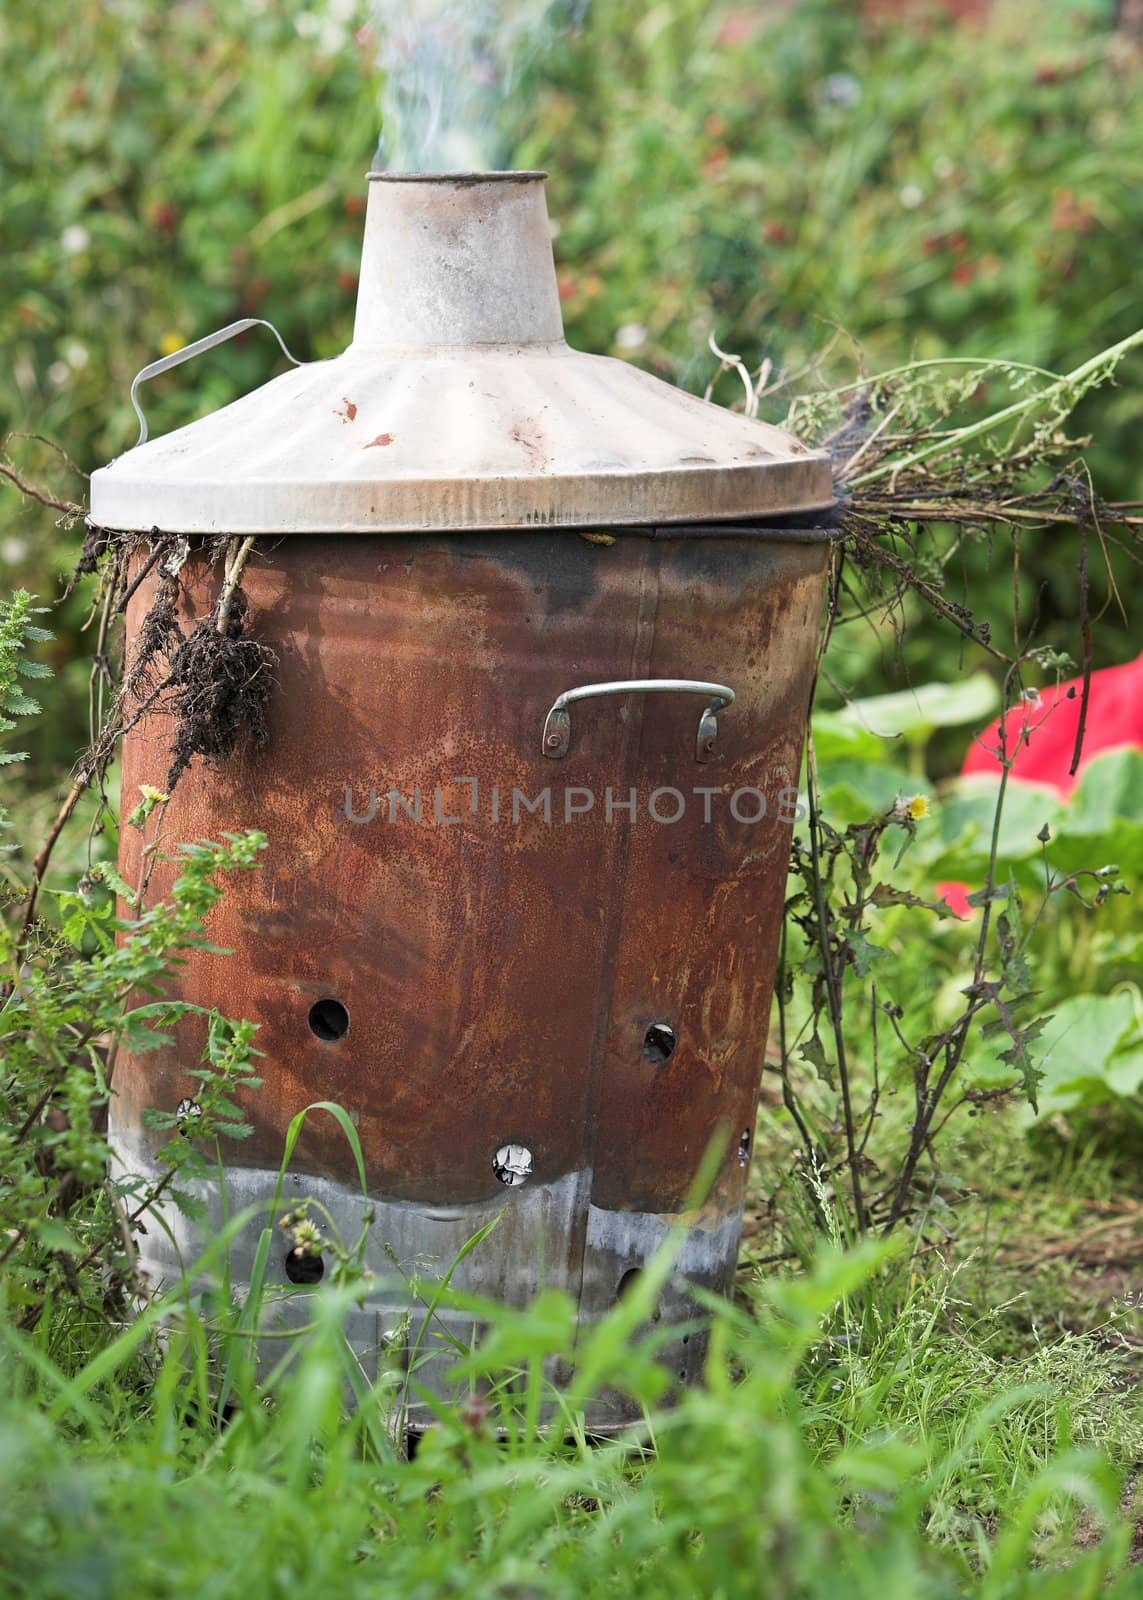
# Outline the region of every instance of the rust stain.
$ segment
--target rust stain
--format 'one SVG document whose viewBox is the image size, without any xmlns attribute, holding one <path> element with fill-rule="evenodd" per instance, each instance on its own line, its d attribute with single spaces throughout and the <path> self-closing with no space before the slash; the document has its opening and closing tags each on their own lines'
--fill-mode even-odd
<svg viewBox="0 0 1143 1600">
<path fill-rule="evenodd" d="M 334 414 L 340 417 L 343 422 L 353 422 L 356 417 L 358 408 L 356 404 L 343 395 L 343 405 L 344 409 L 339 409 L 335 408 Z"/>
<path fill-rule="evenodd" d="M 290 1117 L 314 1099 L 337 1100 L 357 1113 L 370 1190 L 379 1197 L 451 1206 L 498 1197 L 492 1154 L 508 1141 L 528 1147 L 540 1183 L 592 1169 L 591 1204 L 611 1211 L 678 1212 L 709 1142 L 722 1132 L 727 1155 L 708 1203 L 714 1222 L 733 1215 L 746 1187 L 738 1142 L 753 1121 L 767 1031 L 789 842 L 787 825 L 744 826 L 717 800 L 709 823 L 697 798 L 676 824 L 655 826 L 646 809 L 651 791 L 756 786 L 774 803 L 778 767 L 796 772 L 828 547 L 735 540 L 617 540 L 605 559 L 572 530 L 415 538 L 396 563 L 391 536 L 281 540 L 246 572 L 253 625 L 280 654 L 268 745 L 215 772 L 190 768 L 163 819 L 168 839 L 193 839 L 258 825 L 270 840 L 258 872 L 232 876 L 207 932 L 230 956 L 193 952 L 170 984 L 173 997 L 258 1022 L 263 1088 L 240 1097 L 253 1134 L 226 1154 L 231 1164 L 276 1167 Z M 647 695 L 577 707 L 569 756 L 548 762 L 539 751 L 543 717 L 558 693 L 585 681 L 635 676 L 716 679 L 736 688 L 736 704 L 720 716 L 717 767 L 694 763 L 694 708 L 680 697 Z M 119 1058 L 116 1116 L 139 1129 L 144 1107 L 177 1105 L 203 1052 L 202 1015 L 184 1017 L 172 1047 Z M 303 1131 L 294 1166 L 354 1186 L 353 1158 L 333 1119 L 313 1118 Z M 165 781 L 170 728 L 151 716 L 123 744 L 123 792 Z M 208 609 L 218 577 L 195 555 L 182 570 L 186 622 Z M 309 1013 L 325 998 L 347 1009 L 348 1031 L 333 1041 L 316 1030 Z M 151 573 L 129 603 L 128 637 L 136 636 L 155 595 Z M 645 1053 L 646 1033 L 658 1023 L 673 1029 L 678 1042 L 664 1061 Z M 139 875 L 141 834 L 124 828 L 120 869 L 129 882 Z M 551 787 L 551 819 L 511 806 L 514 787 L 530 798 Z M 594 793 L 593 808 L 564 820 L 565 790 Z M 421 819 L 387 805 L 388 791 L 421 796 Z M 151 892 L 167 893 L 178 865 L 160 861 Z M 632 785 L 640 796 L 637 819 L 603 800 L 626 802 Z M 384 674 L 370 644 L 384 639 Z"/>
<path fill-rule="evenodd" d="M 511 438 L 523 448 L 527 455 L 531 466 L 538 471 L 544 471 L 547 466 L 547 459 L 539 441 L 524 431 L 524 423 L 514 427 L 511 431 Z"/>
<path fill-rule="evenodd" d="M 383 447 L 388 446 L 392 444 L 394 437 L 392 433 L 385 432 L 378 435 L 366 445 L 362 448 Z"/>
</svg>

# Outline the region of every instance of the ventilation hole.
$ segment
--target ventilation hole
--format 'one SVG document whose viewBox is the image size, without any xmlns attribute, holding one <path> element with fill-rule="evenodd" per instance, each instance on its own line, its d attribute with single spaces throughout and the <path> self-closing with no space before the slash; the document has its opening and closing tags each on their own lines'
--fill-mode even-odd
<svg viewBox="0 0 1143 1600">
<path fill-rule="evenodd" d="M 634 1291 L 642 1276 L 643 1269 L 639 1267 L 632 1267 L 625 1271 L 622 1275 L 617 1286 L 616 1295 L 616 1300 L 621 1301 Z M 657 1303 L 651 1313 L 650 1321 L 657 1323 L 661 1320 L 661 1308 Z"/>
<path fill-rule="evenodd" d="M 748 1166 L 750 1157 L 750 1150 L 751 1136 L 750 1131 L 747 1127 L 741 1134 L 738 1147 L 738 1165 L 744 1168 Z"/>
<path fill-rule="evenodd" d="M 643 1054 L 646 1059 L 656 1064 L 661 1064 L 667 1061 L 673 1053 L 677 1042 L 677 1038 L 674 1029 L 668 1024 L 660 1022 L 651 1025 L 646 1031 L 643 1042 Z"/>
<path fill-rule="evenodd" d="M 349 1014 L 347 1008 L 340 1001 L 330 998 L 323 998 L 314 1003 L 309 1012 L 308 1017 L 309 1027 L 316 1037 L 328 1043 L 341 1039 L 347 1032 L 349 1027 Z"/>
<path fill-rule="evenodd" d="M 196 1101 L 185 1096 L 178 1103 L 175 1109 L 175 1115 L 178 1131 L 186 1137 L 190 1136 L 193 1123 L 202 1117 L 203 1113 L 201 1105 Z"/>
<path fill-rule="evenodd" d="M 492 1168 L 498 1180 L 507 1187 L 516 1187 L 523 1185 L 533 1173 L 533 1159 L 532 1152 L 522 1144 L 510 1143 L 499 1147 L 492 1158 Z"/>
<path fill-rule="evenodd" d="M 292 1283 L 298 1285 L 314 1285 L 324 1277 L 324 1261 L 320 1254 L 306 1253 L 298 1256 L 293 1249 L 285 1255 L 285 1271 L 287 1279 Z"/>
</svg>

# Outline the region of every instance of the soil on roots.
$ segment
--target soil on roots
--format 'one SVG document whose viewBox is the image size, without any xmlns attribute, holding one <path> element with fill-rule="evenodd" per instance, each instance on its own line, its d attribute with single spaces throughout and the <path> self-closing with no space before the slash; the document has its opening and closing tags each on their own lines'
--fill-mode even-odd
<svg viewBox="0 0 1143 1600">
<path fill-rule="evenodd" d="M 241 591 L 236 593 L 225 634 L 219 632 L 213 618 L 199 623 L 170 656 L 170 708 L 178 722 L 172 745 L 172 763 L 166 784 L 171 793 L 194 757 L 199 755 L 212 765 L 221 764 L 232 755 L 241 738 L 250 738 L 259 749 L 268 738 L 267 709 L 272 691 L 276 655 L 268 645 L 246 634 L 247 603 Z"/>
</svg>

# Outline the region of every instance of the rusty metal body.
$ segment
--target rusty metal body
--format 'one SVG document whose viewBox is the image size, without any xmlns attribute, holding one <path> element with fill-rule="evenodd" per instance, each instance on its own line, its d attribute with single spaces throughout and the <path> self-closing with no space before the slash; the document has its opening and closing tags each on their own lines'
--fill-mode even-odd
<svg viewBox="0 0 1143 1600">
<path fill-rule="evenodd" d="M 687 1282 L 724 1290 L 734 1272 L 769 1011 L 797 779 L 828 561 L 826 534 L 771 526 L 673 527 L 649 521 L 596 544 L 567 529 L 330 534 L 260 541 L 243 578 L 254 628 L 279 654 L 268 747 L 184 776 L 163 819 L 172 842 L 258 826 L 271 841 L 260 871 L 231 882 L 207 932 L 233 954 L 191 960 L 173 984 L 183 998 L 258 1022 L 263 1084 L 244 1104 L 254 1135 L 227 1152 L 228 1207 L 270 1203 L 289 1119 L 316 1098 L 344 1105 L 359 1132 L 376 1219 L 370 1256 L 377 1291 L 353 1319 L 350 1336 L 363 1357 L 385 1345 L 409 1317 L 408 1289 L 391 1262 L 442 1270 L 483 1222 L 502 1216 L 496 1232 L 464 1262 L 455 1282 L 517 1305 L 546 1285 L 568 1290 L 586 1320 L 603 1313 L 669 1234 L 711 1141 L 721 1141 L 722 1163 L 704 1208 L 686 1219 L 676 1281 L 659 1308 L 668 1321 L 692 1314 Z M 141 1113 L 191 1096 L 204 1025 L 188 1016 L 172 1047 L 118 1062 L 112 1124 L 122 1166 L 153 1171 L 155 1146 Z M 363 1211 L 349 1147 L 331 1120 L 312 1117 L 298 1145 L 287 1193 L 315 1193 L 352 1236 Z M 153 717 L 124 741 L 123 794 L 166 782 L 170 730 Z M 196 1257 L 205 1232 L 173 1214 L 146 1241 L 146 1266 L 167 1279 Z M 194 548 L 181 574 L 186 623 L 209 614 L 219 573 Z M 567 690 L 635 679 L 639 688 L 568 704 L 564 755 L 547 745 L 548 717 Z M 685 1335 L 672 1355 L 680 1378 L 698 1376 L 703 1340 Z M 153 598 L 153 574 L 136 592 L 128 613 L 128 654 Z M 248 1273 L 264 1215 L 237 1242 L 233 1276 Z M 140 836 L 125 828 L 121 871 L 136 880 Z M 695 680 L 695 694 L 651 693 L 669 679 Z M 725 686 L 716 719 L 698 691 Z M 159 865 L 150 893 L 165 891 L 175 868 Z M 203 1193 L 217 1220 L 222 1199 L 209 1185 Z M 500 501 L 518 508 L 523 485 Z"/>
<path fill-rule="evenodd" d="M 245 1104 L 255 1134 L 227 1152 L 235 1199 L 269 1201 L 289 1119 L 317 1097 L 344 1104 L 362 1139 L 380 1243 L 443 1269 L 471 1233 L 506 1206 L 513 1222 L 464 1265 L 468 1286 L 521 1303 L 542 1283 L 569 1289 L 589 1317 L 613 1304 L 624 1276 L 660 1246 L 712 1138 L 726 1147 L 715 1187 L 683 1250 L 680 1272 L 712 1288 L 726 1288 L 734 1268 L 772 984 L 801 741 L 820 614 L 827 547 L 754 532 L 693 541 L 630 536 L 602 548 L 567 534 L 284 541 L 248 569 L 247 588 L 260 633 L 281 653 L 270 744 L 219 773 L 192 772 L 176 792 L 163 826 L 170 839 L 209 837 L 246 825 L 264 828 L 271 843 L 261 870 L 231 883 L 208 931 L 232 955 L 197 959 L 177 981 L 182 997 L 259 1022 L 264 1084 Z M 573 683 L 622 676 L 726 678 L 737 699 L 720 717 L 716 761 L 696 763 L 691 703 L 639 693 L 578 707 L 569 756 L 549 762 L 539 740 L 548 706 Z M 191 1095 L 203 1024 L 188 1017 L 173 1048 L 119 1061 L 114 1124 L 136 1170 L 152 1161 L 141 1112 Z M 342 1209 L 353 1204 L 353 1159 L 335 1123 L 315 1116 L 299 1143 L 294 1171 L 327 1178 Z M 165 782 L 169 742 L 156 721 L 124 749 L 124 793 Z M 494 1153 L 508 1142 L 532 1152 L 529 1182 L 509 1191 L 495 1175 Z M 308 1017 L 323 998 L 345 1005 L 349 1029 L 336 1041 L 315 1036 Z M 376 1346 L 409 1310 L 398 1285 L 361 1339 Z M 209 608 L 213 578 L 204 562 L 185 570 L 188 618 Z M 645 1040 L 662 1023 L 677 1039 L 667 1059 L 651 1059 Z M 178 1264 L 155 1229 L 152 1268 L 172 1277 Z M 135 881 L 139 834 L 125 829 L 122 872 Z M 128 633 L 137 629 L 152 598 L 145 583 L 131 604 Z M 697 1340 L 679 1358 L 688 1373 L 702 1356 Z M 174 868 L 160 866 L 151 892 L 162 893 Z"/>
</svg>

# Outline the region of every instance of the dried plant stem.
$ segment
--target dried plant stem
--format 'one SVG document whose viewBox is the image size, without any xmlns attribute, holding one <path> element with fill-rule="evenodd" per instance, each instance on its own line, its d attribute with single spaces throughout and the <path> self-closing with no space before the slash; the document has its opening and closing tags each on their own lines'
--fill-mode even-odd
<svg viewBox="0 0 1143 1600">
<path fill-rule="evenodd" d="M 819 937 L 819 950 L 835 1047 L 837 1076 L 841 1094 L 846 1148 L 856 1225 L 861 1233 L 867 1228 L 867 1216 L 862 1185 L 860 1153 L 852 1097 L 848 1056 L 844 1035 L 843 1001 L 841 976 L 834 964 L 829 912 L 826 902 L 822 868 L 819 827 L 820 809 L 811 731 L 807 738 L 807 781 L 809 801 L 809 836 Z"/>
<path fill-rule="evenodd" d="M 225 636 L 228 630 L 234 599 L 247 563 L 256 541 L 253 535 L 238 541 L 233 541 L 228 548 L 229 553 L 224 570 L 224 581 L 218 604 L 216 626 L 219 633 Z"/>
<path fill-rule="evenodd" d="M 0 461 L 0 475 L 8 480 L 25 496 L 48 508 L 57 510 L 67 515 L 78 518 L 85 515 L 84 507 L 75 502 L 61 500 L 37 488 L 22 477 L 6 462 Z"/>
<path fill-rule="evenodd" d="M 86 790 L 106 767 L 120 738 L 143 718 L 170 684 L 170 678 L 167 674 L 138 706 L 129 721 L 122 721 L 122 697 L 100 732 L 98 739 L 90 749 L 33 862 L 31 883 L 23 911 L 21 932 L 18 939 L 19 948 L 25 944 L 34 920 L 39 892 L 55 847 Z"/>
<path fill-rule="evenodd" d="M 947 502 L 903 499 L 879 499 L 875 496 L 862 494 L 860 502 L 861 515 L 868 517 L 886 515 L 909 521 L 954 521 L 958 523 L 973 522 L 988 526 L 999 523 L 1034 524 L 1046 528 L 1058 523 L 1076 526 L 1084 519 L 1078 513 L 1071 513 L 1049 506 L 1041 510 L 1025 505 L 1012 505 L 1002 501 L 965 502 L 951 505 Z M 1130 527 L 1143 527 L 1143 517 L 1123 514 L 1124 506 L 1131 503 L 1108 503 L 1106 508 L 1115 524 Z"/>
<path fill-rule="evenodd" d="M 908 1207 L 912 1184 L 922 1155 L 929 1145 L 933 1121 L 950 1084 L 961 1063 L 968 1040 L 970 1026 L 980 1010 L 996 998 L 997 985 L 986 983 L 993 897 L 996 887 L 1001 825 L 1011 770 L 1017 752 L 1008 753 L 1004 719 L 1000 720 L 1000 758 L 1001 770 L 996 803 L 993 812 L 984 900 L 975 948 L 972 983 L 965 992 L 970 1002 L 952 1028 L 925 1053 L 925 1063 L 915 1074 L 916 1113 L 906 1153 L 897 1180 L 883 1231 L 887 1233 L 902 1219 Z M 944 1059 L 937 1081 L 929 1088 L 929 1070 L 942 1050 Z M 1005 688 L 1005 701 L 1011 699 L 1012 679 L 1016 669 L 1013 664 Z"/>
<path fill-rule="evenodd" d="M 159 544 L 152 552 L 135 577 L 127 586 L 116 608 L 120 614 L 125 614 L 128 604 L 149 574 L 166 552 L 164 546 Z"/>
<path fill-rule="evenodd" d="M 1044 409 L 1055 399 L 1066 411 L 1071 409 L 1070 400 L 1075 391 L 1082 390 L 1090 381 L 1110 372 L 1130 350 L 1143 344 L 1143 328 L 1064 375 L 1055 377 L 1047 387 L 1029 394 L 980 420 L 957 428 L 935 432 L 935 436 L 910 454 L 881 462 L 853 480 L 851 487 L 863 486 L 887 477 L 893 482 L 904 472 L 926 461 L 958 450 L 1009 422 L 1018 424 L 1033 412 Z"/>
</svg>

